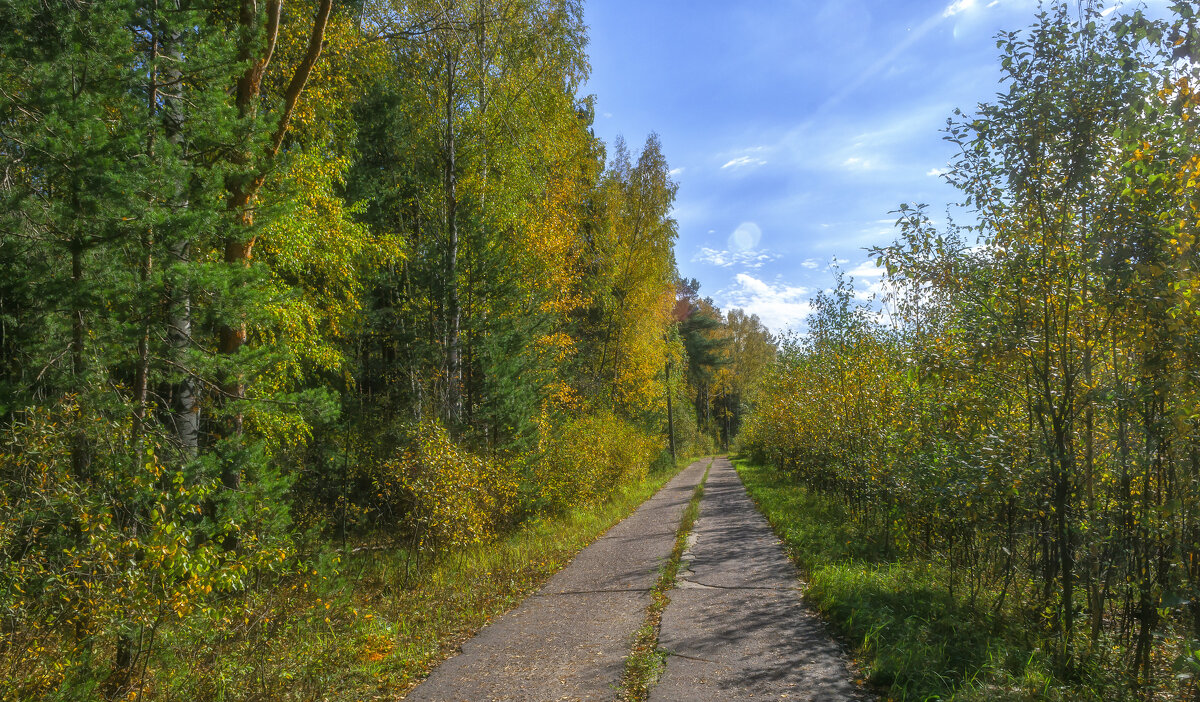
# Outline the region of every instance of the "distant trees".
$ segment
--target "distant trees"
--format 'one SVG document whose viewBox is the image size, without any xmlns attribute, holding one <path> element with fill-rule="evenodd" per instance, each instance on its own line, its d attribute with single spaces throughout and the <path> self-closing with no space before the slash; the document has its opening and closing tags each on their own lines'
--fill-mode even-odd
<svg viewBox="0 0 1200 702">
<path fill-rule="evenodd" d="M 776 357 L 776 339 L 756 316 L 739 309 L 733 309 L 725 316 L 724 361 L 716 370 L 712 396 L 716 407 L 713 412 L 723 447 L 729 449 L 735 437 L 740 433 L 742 425 L 752 408 L 767 370 Z"/>
</svg>

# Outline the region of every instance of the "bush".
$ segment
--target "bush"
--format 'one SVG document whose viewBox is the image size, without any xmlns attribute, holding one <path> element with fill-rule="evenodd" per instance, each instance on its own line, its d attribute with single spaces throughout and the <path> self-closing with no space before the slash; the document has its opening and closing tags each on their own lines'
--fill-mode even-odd
<svg viewBox="0 0 1200 702">
<path fill-rule="evenodd" d="M 244 572 L 240 563 L 221 564 L 211 539 L 201 544 L 197 515 L 213 487 L 188 481 L 182 471 L 168 470 L 157 457 L 171 450 L 164 437 L 143 433 L 139 445 L 131 447 L 132 417 L 119 415 L 107 417 L 67 395 L 51 409 L 33 408 L 19 413 L 0 433 L 0 700 L 94 696 L 98 682 L 108 676 L 107 693 L 121 688 L 151 653 L 154 631 L 166 617 L 179 617 L 209 605 L 213 589 L 231 589 Z M 114 650 L 128 641 L 129 664 L 120 672 L 114 666 Z"/>
<path fill-rule="evenodd" d="M 408 444 L 396 459 L 384 463 L 373 479 L 378 498 L 400 516 L 400 527 L 415 551 L 435 558 L 453 549 L 490 540 L 495 536 L 497 526 L 514 508 L 518 484 L 510 467 L 487 460 L 456 445 L 441 424 L 427 421 L 410 428 Z"/>
<path fill-rule="evenodd" d="M 606 412 L 567 421 L 555 430 L 547 432 L 550 436 L 544 443 L 541 454 L 531 468 L 531 478 L 536 488 L 538 508 L 549 511 L 559 511 L 574 505 L 596 503 L 608 498 L 621 482 L 642 480 L 663 449 L 661 439 L 647 434 L 629 422 Z"/>
</svg>

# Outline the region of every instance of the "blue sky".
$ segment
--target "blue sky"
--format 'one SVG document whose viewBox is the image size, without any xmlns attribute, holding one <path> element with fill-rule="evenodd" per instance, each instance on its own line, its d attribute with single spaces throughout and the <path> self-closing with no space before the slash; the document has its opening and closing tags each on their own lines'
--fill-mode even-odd
<svg viewBox="0 0 1200 702">
<path fill-rule="evenodd" d="M 938 176 L 954 152 L 940 132 L 956 106 L 967 112 L 996 95 L 999 73 L 994 34 L 1030 25 L 1037 10 L 1036 0 L 587 0 L 585 17 L 590 29 L 591 78 L 583 92 L 597 95 L 595 131 L 609 144 L 620 133 L 635 153 L 649 132 L 658 132 L 679 189 L 674 212 L 680 229 L 676 252 L 680 275 L 701 281 L 701 292 L 726 310 L 739 307 L 756 314 L 774 331 L 803 330 L 810 295 L 832 283 L 831 263 L 837 261 L 865 292 L 879 277 L 863 248 L 892 242 L 894 211 L 901 202 L 927 202 L 938 221 L 958 193 Z"/>
</svg>

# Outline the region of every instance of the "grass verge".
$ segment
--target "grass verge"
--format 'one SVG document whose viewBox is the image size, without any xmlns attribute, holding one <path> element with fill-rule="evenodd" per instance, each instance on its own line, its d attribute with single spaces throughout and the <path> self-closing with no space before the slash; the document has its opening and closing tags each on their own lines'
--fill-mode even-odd
<svg viewBox="0 0 1200 702">
<path fill-rule="evenodd" d="M 618 698 L 622 702 L 643 702 L 648 699 L 650 689 L 665 669 L 666 652 L 657 647 L 662 613 L 670 602 L 669 591 L 674 587 L 682 555 L 687 545 L 688 537 L 699 514 L 699 507 L 712 461 L 710 460 L 704 474 L 695 489 L 681 519 L 673 549 L 651 593 L 651 602 L 647 607 L 643 624 L 636 633 L 630 655 L 626 658 L 626 665 Z"/>
<path fill-rule="evenodd" d="M 826 616 L 837 631 L 853 646 L 860 666 L 869 683 L 893 700 L 1015 701 L 1020 700 L 1106 700 L 1106 686 L 1096 677 L 1067 686 L 1051 677 L 1049 661 L 1026 626 L 1010 615 L 995 616 L 970 605 L 963 596 L 951 597 L 947 590 L 948 574 L 940 564 L 892 557 L 886 544 L 854 523 L 838 501 L 806 489 L 778 470 L 737 459 L 734 463 L 751 497 L 766 516 L 805 578 L 805 600 Z"/>
<path fill-rule="evenodd" d="M 651 474 L 643 481 L 622 487 L 605 503 L 530 522 L 500 540 L 456 553 L 416 575 L 407 572 L 409 559 L 398 549 L 365 549 L 345 557 L 333 551 L 308 576 L 288 585 L 246 595 L 245 619 L 213 627 L 199 621 L 164 629 L 144 694 L 155 699 L 278 700 L 398 700 L 485 624 L 522 601 L 596 538 L 632 512 L 686 466 L 687 462 Z"/>
</svg>

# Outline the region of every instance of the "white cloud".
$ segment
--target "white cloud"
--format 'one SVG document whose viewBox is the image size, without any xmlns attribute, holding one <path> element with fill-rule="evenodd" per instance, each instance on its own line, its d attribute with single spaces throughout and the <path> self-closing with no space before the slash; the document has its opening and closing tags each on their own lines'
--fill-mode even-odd
<svg viewBox="0 0 1200 702">
<path fill-rule="evenodd" d="M 815 260 L 810 258 L 804 260 L 800 265 L 804 268 L 814 270 L 820 267 L 820 264 Z"/>
<path fill-rule="evenodd" d="M 733 256 L 731 252 L 724 250 L 719 250 L 708 247 L 701 247 L 697 253 L 692 257 L 692 262 L 703 263 L 721 267 L 728 267 L 733 265 Z"/>
<path fill-rule="evenodd" d="M 881 302 L 889 291 L 890 287 L 882 281 L 872 281 L 861 285 L 856 285 L 853 295 L 857 300 L 864 302 Z"/>
<path fill-rule="evenodd" d="M 945 8 L 942 14 L 942 17 L 951 17 L 967 10 L 975 6 L 975 0 L 956 0 Z"/>
<path fill-rule="evenodd" d="M 854 268 L 846 272 L 847 275 L 856 278 L 868 278 L 881 277 L 886 270 L 882 267 L 877 267 L 873 260 L 868 260 L 862 262 Z"/>
<path fill-rule="evenodd" d="M 811 306 L 808 300 L 809 289 L 780 282 L 776 284 L 765 282 L 745 273 L 735 275 L 734 286 L 717 294 L 725 301 L 724 309 L 740 308 L 748 313 L 758 315 L 766 326 L 778 333 L 803 321 L 811 313 Z"/>
<path fill-rule="evenodd" d="M 939 177 L 948 173 L 949 171 L 948 169 L 940 168 L 933 168 L 926 172 L 926 176 Z"/>
<path fill-rule="evenodd" d="M 853 156 L 846 159 L 842 162 L 842 167 L 849 170 L 863 171 L 874 170 L 876 166 L 873 161 L 857 156 Z"/>
<path fill-rule="evenodd" d="M 681 174 L 685 171 L 685 167 L 680 167 L 669 170 L 669 175 L 673 177 Z"/>
<path fill-rule="evenodd" d="M 606 112 L 601 115 L 605 118 L 611 119 L 614 115 L 610 112 Z"/>
<path fill-rule="evenodd" d="M 710 265 L 726 268 L 737 266 L 747 269 L 758 269 L 777 258 L 777 254 L 764 250 L 720 250 L 702 246 L 697 253 L 693 256 L 692 261 L 698 263 L 706 263 Z"/>
<path fill-rule="evenodd" d="M 756 167 L 764 165 L 767 163 L 765 160 L 750 156 L 745 155 L 735 158 L 722 165 L 720 169 L 727 169 L 731 168 L 738 169 L 746 167 Z"/>
</svg>

